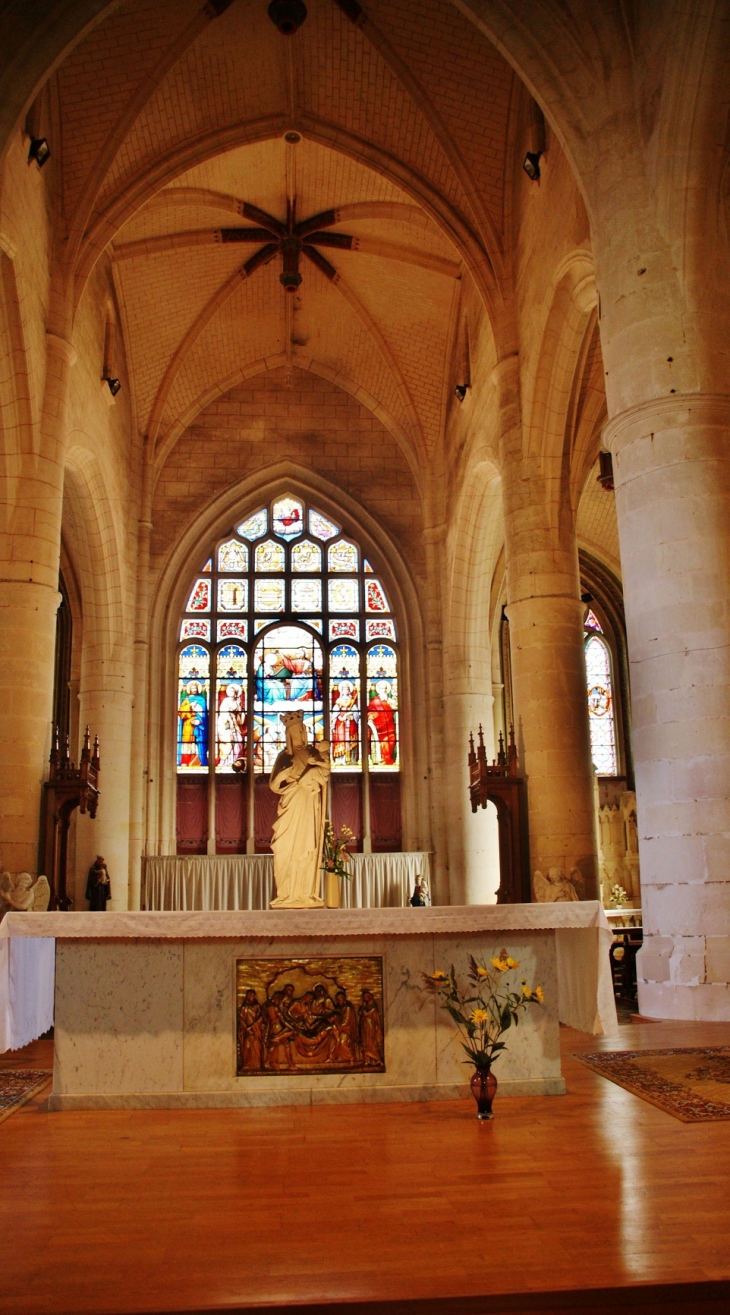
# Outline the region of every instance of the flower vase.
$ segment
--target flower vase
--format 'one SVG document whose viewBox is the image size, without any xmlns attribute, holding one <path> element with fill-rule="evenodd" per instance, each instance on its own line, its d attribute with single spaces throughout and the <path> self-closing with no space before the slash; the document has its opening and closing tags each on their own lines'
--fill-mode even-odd
<svg viewBox="0 0 730 1315">
<path fill-rule="evenodd" d="M 325 875 L 325 907 L 334 909 L 341 907 L 341 899 L 340 880 L 338 875 L 335 871 L 326 870 Z"/>
<path fill-rule="evenodd" d="M 477 1103 L 477 1119 L 482 1120 L 489 1120 L 493 1118 L 492 1103 L 497 1090 L 498 1082 L 491 1069 L 476 1067 L 470 1082 L 470 1089 Z"/>
</svg>

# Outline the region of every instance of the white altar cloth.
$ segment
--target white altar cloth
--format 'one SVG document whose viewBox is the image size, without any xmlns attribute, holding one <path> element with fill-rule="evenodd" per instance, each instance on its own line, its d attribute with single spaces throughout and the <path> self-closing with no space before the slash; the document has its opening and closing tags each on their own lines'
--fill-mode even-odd
<svg viewBox="0 0 730 1315">
<path fill-rule="evenodd" d="M 143 904 L 148 911 L 267 910 L 274 895 L 273 855 L 263 854 L 232 856 L 149 856 L 142 859 Z M 341 882 L 342 908 L 404 907 L 408 904 L 417 876 L 429 876 L 429 856 L 427 852 L 407 852 L 352 855 L 352 877 Z"/>
<path fill-rule="evenodd" d="M 617 1022 L 609 957 L 613 936 L 602 906 L 597 900 L 554 904 L 447 906 L 414 909 L 406 908 L 197 912 L 9 913 L 0 925 L 0 957 L 5 950 L 7 962 L 24 966 L 0 979 L 0 1015 L 5 1029 L 3 1047 L 25 1044 L 51 1026 L 53 1003 L 53 974 L 49 967 L 49 939 L 90 941 L 220 939 L 243 941 L 336 937 L 405 937 L 429 933 L 434 936 L 481 935 L 490 950 L 492 942 L 515 931 L 555 933 L 558 981 L 558 1018 L 567 1025 L 592 1034 L 616 1034 Z M 31 954 L 14 959 L 13 943 L 30 937 L 36 941 Z"/>
</svg>

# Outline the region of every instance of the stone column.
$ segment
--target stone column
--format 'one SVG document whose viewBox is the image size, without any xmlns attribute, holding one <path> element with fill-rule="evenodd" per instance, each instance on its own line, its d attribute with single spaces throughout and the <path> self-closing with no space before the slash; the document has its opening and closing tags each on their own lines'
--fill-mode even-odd
<svg viewBox="0 0 730 1315">
<path fill-rule="evenodd" d="M 106 860 L 111 879 L 112 899 L 108 907 L 113 910 L 127 909 L 128 905 L 130 826 L 130 772 L 132 704 L 129 676 L 119 665 L 115 672 L 104 672 L 102 664 L 94 664 L 81 683 L 80 701 L 82 726 L 89 724 L 93 734 L 98 735 L 100 744 L 100 799 L 96 819 L 79 814 L 76 826 L 76 886 L 74 896 L 74 908 L 86 911 L 85 891 L 88 869 L 97 854 L 102 854 Z"/>
<path fill-rule="evenodd" d="M 56 622 L 56 614 L 60 599 L 58 584 L 66 424 L 70 371 L 76 355 L 69 340 L 47 332 L 46 380 L 38 450 L 24 453 L 15 496 L 7 511 L 0 561 L 0 663 L 6 695 L 3 719 L 3 743 L 0 758 L 0 860 L 8 870 L 37 872 L 41 785 L 45 777 L 50 749 Z"/>
<path fill-rule="evenodd" d="M 576 865 L 584 878 L 587 898 L 598 897 L 593 787 L 583 647 L 583 606 L 580 600 L 579 570 L 574 527 L 567 489 L 563 489 L 560 506 L 553 503 L 548 480 L 541 475 L 540 462 L 524 455 L 520 418 L 517 356 L 500 361 L 493 374 L 499 397 L 507 586 L 516 735 L 521 768 L 527 776 L 531 872 L 559 865 L 567 874 Z"/>
<path fill-rule="evenodd" d="M 730 1018 L 730 397 L 700 393 L 666 397 L 634 406 L 611 420 L 603 435 L 613 457 L 631 672 L 645 946 L 639 957 L 639 1007 L 648 1017 L 722 1019 Z"/>
</svg>

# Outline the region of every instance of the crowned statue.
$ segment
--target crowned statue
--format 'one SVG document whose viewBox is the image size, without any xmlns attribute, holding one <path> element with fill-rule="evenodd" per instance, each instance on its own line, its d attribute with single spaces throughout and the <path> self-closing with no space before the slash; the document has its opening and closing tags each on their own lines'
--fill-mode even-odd
<svg viewBox="0 0 730 1315">
<path fill-rule="evenodd" d="M 278 754 L 272 769 L 269 782 L 270 789 L 280 797 L 271 840 L 273 855 L 276 896 L 271 903 L 271 908 L 323 908 L 324 902 L 320 895 L 322 853 L 326 810 L 326 792 L 330 769 L 330 744 L 326 741 L 308 742 L 302 711 L 294 711 L 280 715 L 286 730 L 286 749 Z"/>
</svg>

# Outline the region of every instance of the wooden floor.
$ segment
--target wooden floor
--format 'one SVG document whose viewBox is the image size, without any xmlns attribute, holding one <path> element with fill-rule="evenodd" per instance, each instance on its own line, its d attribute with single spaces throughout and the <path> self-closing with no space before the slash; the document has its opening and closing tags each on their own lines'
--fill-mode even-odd
<svg viewBox="0 0 730 1315">
<path fill-rule="evenodd" d="M 570 1057 L 580 1049 L 730 1043 L 730 1024 L 642 1024 L 622 1027 L 619 1037 L 604 1042 L 562 1030 L 567 1097 L 498 1099 L 494 1123 L 477 1124 L 472 1101 L 227 1111 L 48 1112 L 42 1096 L 0 1124 L 0 1312 L 164 1312 L 269 1309 L 416 1313 L 591 1310 L 722 1312 L 730 1311 L 730 1122 L 686 1125 L 597 1076 Z M 41 1042 L 0 1062 L 0 1066 L 50 1064 L 51 1042 Z"/>
</svg>

